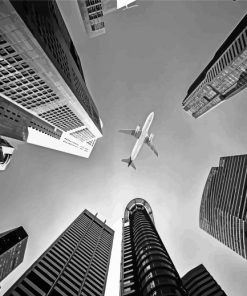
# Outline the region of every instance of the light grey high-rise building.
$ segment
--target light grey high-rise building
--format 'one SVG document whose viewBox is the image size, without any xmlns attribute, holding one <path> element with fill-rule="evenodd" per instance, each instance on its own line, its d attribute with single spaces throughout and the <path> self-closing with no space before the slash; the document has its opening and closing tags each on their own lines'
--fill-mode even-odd
<svg viewBox="0 0 247 296">
<path fill-rule="evenodd" d="M 209 234 L 221 242 L 246 259 L 247 259 L 247 194 L 247 155 L 240 155 L 236 156 L 220 157 L 219 167 L 212 167 L 208 176 L 204 189 L 201 202 L 199 223 L 201 228 Z"/>
<path fill-rule="evenodd" d="M 2 0 L 0 6 L 0 135 L 83 157 L 89 157 L 97 139 L 102 137 L 102 123 L 97 109 L 87 87 L 79 56 L 65 24 L 56 2 L 52 0 L 35 1 L 31 0 Z"/>
<path fill-rule="evenodd" d="M 113 241 L 114 231 L 94 215 L 85 209 L 72 223 L 40 257 L 17 281 L 5 294 L 5 296 L 31 296 L 35 295 L 46 296 L 89 296 L 91 295 L 100 296 L 104 295 Z"/>
<path fill-rule="evenodd" d="M 195 118 L 198 118 L 219 104 L 231 98 L 247 86 L 247 14 L 243 18 L 217 51 L 212 59 L 189 88 L 186 96 L 182 103 L 183 109 Z"/>
</svg>

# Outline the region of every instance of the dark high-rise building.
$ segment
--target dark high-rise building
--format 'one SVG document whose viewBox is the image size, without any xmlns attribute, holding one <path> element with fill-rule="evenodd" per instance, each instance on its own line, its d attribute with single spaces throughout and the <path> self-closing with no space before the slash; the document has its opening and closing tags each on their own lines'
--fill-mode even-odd
<svg viewBox="0 0 247 296">
<path fill-rule="evenodd" d="M 0 123 L 0 135 L 83 157 L 89 157 L 97 139 L 102 137 L 102 123 L 97 109 L 87 88 L 79 56 L 65 24 L 56 2 L 52 0 L 35 1 L 31 0 L 5 0 L 0 2 Z"/>
<path fill-rule="evenodd" d="M 28 236 L 23 227 L 20 227 L 13 229 L 0 234 L 0 282 L 19 265 L 23 260 L 26 248 Z"/>
<path fill-rule="evenodd" d="M 115 232 L 104 223 L 85 209 L 74 221 L 25 273 L 5 294 L 15 296 L 31 296 L 35 295 L 46 296 L 88 296 L 92 295 L 99 296 L 103 296 L 104 294 L 110 259 L 114 233 Z"/>
<path fill-rule="evenodd" d="M 237 155 L 239 156 L 220 157 L 219 167 L 212 167 L 206 182 L 202 197 L 200 209 L 200 216 L 199 223 L 201 228 L 237 253 L 247 259 L 246 251 L 247 243 L 247 221 L 246 223 L 247 205 L 247 155 Z"/>
<path fill-rule="evenodd" d="M 187 295 L 183 287 L 181 279 L 166 249 L 161 240 L 155 227 L 153 215 L 151 207 L 145 200 L 138 198 L 131 200 L 125 210 L 123 221 L 122 248 L 120 283 L 120 296 L 178 296 Z"/>
<path fill-rule="evenodd" d="M 246 14 L 215 54 L 213 58 L 190 87 L 185 98 L 182 103 L 183 109 L 193 116 L 195 119 L 207 112 L 220 103 L 230 98 L 242 90 L 247 86 L 247 16 Z"/>
<path fill-rule="evenodd" d="M 204 266 L 202 264 L 198 266 L 191 270 L 182 277 L 182 281 L 188 293 L 188 296 L 227 296 L 226 294 L 221 288 Z"/>
</svg>

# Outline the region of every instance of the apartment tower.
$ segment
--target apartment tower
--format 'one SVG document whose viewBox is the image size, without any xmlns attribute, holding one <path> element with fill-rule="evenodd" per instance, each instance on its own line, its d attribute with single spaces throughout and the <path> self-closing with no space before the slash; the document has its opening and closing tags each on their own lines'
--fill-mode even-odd
<svg viewBox="0 0 247 296">
<path fill-rule="evenodd" d="M 102 124 L 98 112 L 87 87 L 79 56 L 65 24 L 56 2 L 52 0 L 35 1 L 31 0 L 2 0 L 0 4 L 0 127 L 0 135 L 83 157 L 89 157 L 97 139 L 102 137 Z"/>
<path fill-rule="evenodd" d="M 19 227 L 14 229 L 13 229 L 0 234 L 0 281 L 1 281 L 6 277 L 20 264 L 21 264 L 24 258 L 28 237 L 27 233 L 26 232 L 23 227 Z"/>
<path fill-rule="evenodd" d="M 195 118 L 199 117 L 224 101 L 229 99 L 242 90 L 247 86 L 247 14 L 243 18 L 226 40 L 225 40 L 212 59 L 196 79 L 190 87 L 185 98 L 182 103 L 183 109 Z"/>
<path fill-rule="evenodd" d="M 150 206 L 144 199 L 137 198 L 130 201 L 125 210 L 123 221 L 121 265 L 120 282 L 120 296 L 174 296 L 178 296 L 187 295 L 183 287 L 182 282 L 176 269 L 166 249 L 161 240 L 155 227 L 152 209 Z"/>
<path fill-rule="evenodd" d="M 97 296 L 104 296 L 113 240 L 114 231 L 94 215 L 85 209 L 72 223 L 40 257 L 17 281 L 4 295 L 19 296 L 41 295 L 44 296 L 88 296 L 92 295 Z"/>
<path fill-rule="evenodd" d="M 247 155 L 240 155 L 236 156 L 220 157 L 219 167 L 212 167 L 208 176 L 204 189 L 201 202 L 199 223 L 201 228 L 209 234 L 224 244 L 243 257 L 247 258 L 246 250 L 247 244 L 247 221 L 246 223 L 247 208 Z"/>
<path fill-rule="evenodd" d="M 226 294 L 221 288 L 212 276 L 202 264 L 201 264 L 191 270 L 182 277 L 182 281 L 187 291 L 189 296 L 227 296 Z"/>
</svg>

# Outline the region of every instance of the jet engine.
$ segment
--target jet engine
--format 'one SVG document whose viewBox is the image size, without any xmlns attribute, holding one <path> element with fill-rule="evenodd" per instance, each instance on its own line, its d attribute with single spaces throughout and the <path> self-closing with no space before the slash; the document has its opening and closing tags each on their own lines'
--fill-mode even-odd
<svg viewBox="0 0 247 296">
<path fill-rule="evenodd" d="M 151 133 L 149 136 L 149 142 L 152 143 L 154 136 L 155 135 Z"/>
<path fill-rule="evenodd" d="M 138 125 L 135 130 L 135 135 L 137 136 L 139 133 L 141 129 L 139 125 Z"/>
</svg>

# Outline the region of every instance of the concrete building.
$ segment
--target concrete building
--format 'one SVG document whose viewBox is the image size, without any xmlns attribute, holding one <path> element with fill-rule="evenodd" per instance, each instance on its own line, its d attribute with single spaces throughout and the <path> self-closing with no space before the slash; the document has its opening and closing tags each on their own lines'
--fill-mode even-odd
<svg viewBox="0 0 247 296">
<path fill-rule="evenodd" d="M 246 87 L 247 83 L 247 16 L 246 14 L 215 54 L 213 58 L 190 87 L 185 98 L 182 103 L 183 109 L 195 118 L 198 118 L 219 104 L 231 98 Z"/>
<path fill-rule="evenodd" d="M 205 185 L 201 202 L 199 224 L 202 229 L 246 259 L 247 257 L 246 251 L 247 243 L 247 224 L 246 220 L 247 210 L 247 155 L 240 155 L 236 156 L 221 157 L 219 167 L 215 167 L 211 168 L 210 172 Z"/>
<path fill-rule="evenodd" d="M 0 234 L 0 281 L 1 281 L 9 275 L 18 265 L 22 263 L 24 256 L 26 248 L 28 236 L 26 232 L 23 227 L 19 227 L 14 229 L 13 229 Z"/>
<path fill-rule="evenodd" d="M 5 170 L 10 162 L 14 151 L 14 148 L 4 139 L 0 137 L 0 170 Z M 1 124 L 0 122 L 0 126 L 1 128 Z"/>
<path fill-rule="evenodd" d="M 0 2 L 0 123 L 0 134 L 15 139 L 88 158 L 97 139 L 102 136 L 102 124 L 97 109 L 87 88 L 80 60 L 55 0 L 48 1 L 4 0 Z"/>
<path fill-rule="evenodd" d="M 221 288 L 212 276 L 202 264 L 201 264 L 191 270 L 182 277 L 182 282 L 188 293 L 188 296 L 227 296 L 226 294 Z"/>
<path fill-rule="evenodd" d="M 105 18 L 104 16 L 110 13 L 115 11 L 120 8 L 129 4 L 133 2 L 135 2 L 135 0 L 128 0 L 124 1 L 124 5 L 120 2 L 122 1 L 112 0 L 77 0 L 79 7 L 80 12 L 82 17 L 85 29 L 89 37 L 96 37 L 105 33 L 106 32 L 105 25 Z"/>
<path fill-rule="evenodd" d="M 92 295 L 97 296 L 104 296 L 111 253 L 114 231 L 103 222 L 86 210 L 84 210 L 41 256 L 17 281 L 4 295 L 19 296 L 27 295 L 58 296 L 88 296 Z"/>
<path fill-rule="evenodd" d="M 182 283 L 181 279 L 165 247 L 162 242 L 155 227 L 153 213 L 151 207 L 144 199 L 137 198 L 130 201 L 125 210 L 123 221 L 122 244 L 120 283 L 120 296 L 175 296 L 183 296 L 187 295 Z"/>
</svg>

